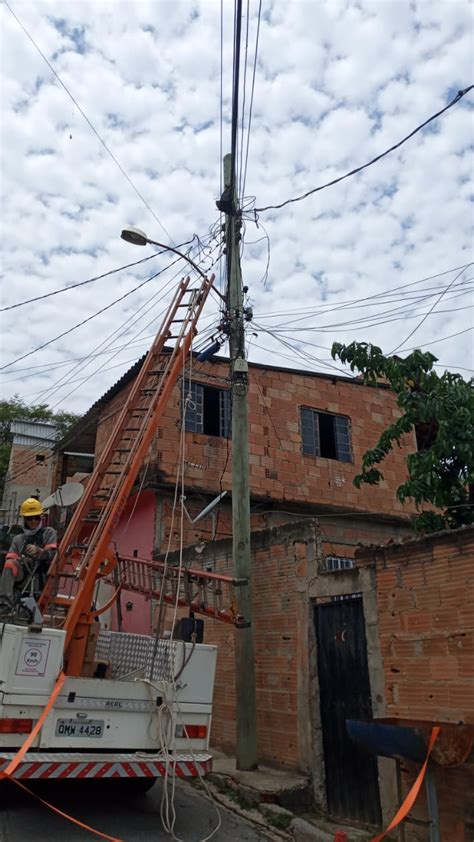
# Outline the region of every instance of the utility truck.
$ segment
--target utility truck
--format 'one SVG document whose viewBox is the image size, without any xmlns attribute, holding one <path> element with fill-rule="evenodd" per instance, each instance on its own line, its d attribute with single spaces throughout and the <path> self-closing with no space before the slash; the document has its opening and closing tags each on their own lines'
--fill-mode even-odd
<svg viewBox="0 0 474 842">
<path fill-rule="evenodd" d="M 21 616 L 13 616 L 0 625 L 0 775 L 20 780 L 74 778 L 132 778 L 145 790 L 160 776 L 203 776 L 212 768 L 209 748 L 216 647 L 197 642 L 195 635 L 186 641 L 109 630 L 100 621 L 115 604 L 123 588 L 143 593 L 156 600 L 161 608 L 167 604 L 189 606 L 192 610 L 239 626 L 246 623 L 234 610 L 234 590 L 246 581 L 143 559 L 120 557 L 113 546 L 114 531 L 146 458 L 161 417 L 191 347 L 198 319 L 214 280 L 203 276 L 197 288 L 190 287 L 190 277 L 181 280 L 159 331 L 119 415 L 114 429 L 100 456 L 49 569 L 44 588 L 36 599 L 24 599 Z M 106 580 L 114 594 L 101 605 L 96 604 L 97 583 Z M 165 342 L 174 342 L 171 352 L 163 353 Z"/>
</svg>

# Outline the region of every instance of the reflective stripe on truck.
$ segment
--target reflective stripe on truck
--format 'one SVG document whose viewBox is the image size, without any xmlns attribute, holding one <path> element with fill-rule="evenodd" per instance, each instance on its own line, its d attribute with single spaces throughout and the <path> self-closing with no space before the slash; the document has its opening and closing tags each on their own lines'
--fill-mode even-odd
<svg viewBox="0 0 474 842">
<path fill-rule="evenodd" d="M 145 757 L 143 755 L 127 754 L 107 755 L 80 753 L 55 753 L 31 752 L 26 754 L 13 773 L 12 777 L 23 780 L 32 779 L 93 778 L 119 778 L 164 777 L 168 767 L 168 774 L 178 777 L 194 777 L 206 775 L 212 768 L 212 756 L 207 753 L 186 754 L 182 753 L 176 755 L 166 763 L 162 755 Z M 4 770 L 15 754 L 2 752 L 0 756 L 0 771 Z"/>
</svg>

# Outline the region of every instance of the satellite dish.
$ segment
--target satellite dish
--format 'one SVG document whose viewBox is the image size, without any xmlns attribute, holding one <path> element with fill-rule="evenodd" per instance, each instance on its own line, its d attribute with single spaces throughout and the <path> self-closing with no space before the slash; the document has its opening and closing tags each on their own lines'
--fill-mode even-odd
<svg viewBox="0 0 474 842">
<path fill-rule="evenodd" d="M 42 503 L 44 509 L 48 509 L 54 506 L 65 507 L 71 506 L 79 500 L 84 492 L 84 487 L 81 483 L 75 482 L 71 482 L 60 486 L 55 492 L 45 499 Z"/>
</svg>

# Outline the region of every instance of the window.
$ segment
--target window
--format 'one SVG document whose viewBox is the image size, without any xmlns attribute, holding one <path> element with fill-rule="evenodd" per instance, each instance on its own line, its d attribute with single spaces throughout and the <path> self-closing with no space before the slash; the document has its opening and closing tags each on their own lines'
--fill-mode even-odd
<svg viewBox="0 0 474 842">
<path fill-rule="evenodd" d="M 191 396 L 191 402 L 187 405 L 185 420 L 185 430 L 211 436 L 226 437 L 230 436 L 231 428 L 230 391 L 220 389 L 197 383 L 192 382 L 187 389 Z"/>
<path fill-rule="evenodd" d="M 326 572 L 335 572 L 343 570 L 352 569 L 355 567 L 355 561 L 353 558 L 334 556 L 326 556 L 325 563 L 325 568 Z"/>
<path fill-rule="evenodd" d="M 349 419 L 344 416 L 336 415 L 307 408 L 301 408 L 301 417 L 302 452 L 306 455 L 318 456 L 345 462 L 351 462 L 351 452 L 349 430 Z"/>
<path fill-rule="evenodd" d="M 44 463 L 45 461 L 45 455 L 43 454 L 37 454 L 36 457 L 36 463 Z"/>
</svg>

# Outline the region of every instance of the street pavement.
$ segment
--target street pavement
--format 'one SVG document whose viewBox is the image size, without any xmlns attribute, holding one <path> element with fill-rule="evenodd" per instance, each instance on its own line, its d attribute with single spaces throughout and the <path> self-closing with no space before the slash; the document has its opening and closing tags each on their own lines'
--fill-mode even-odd
<svg viewBox="0 0 474 842">
<path fill-rule="evenodd" d="M 158 782 L 147 794 L 132 798 L 120 781 L 53 781 L 36 784 L 35 790 L 41 797 L 93 828 L 125 842 L 163 842 L 172 838 L 163 830 L 160 818 L 162 783 Z M 12 784 L 0 782 L 0 842 L 88 842 L 101 838 L 70 823 Z M 188 784 L 178 780 L 175 798 L 176 814 L 175 835 L 183 842 L 201 842 L 217 824 L 217 811 L 201 791 Z M 223 825 L 212 838 L 216 842 L 272 842 L 271 837 L 239 816 L 218 804 Z"/>
</svg>

